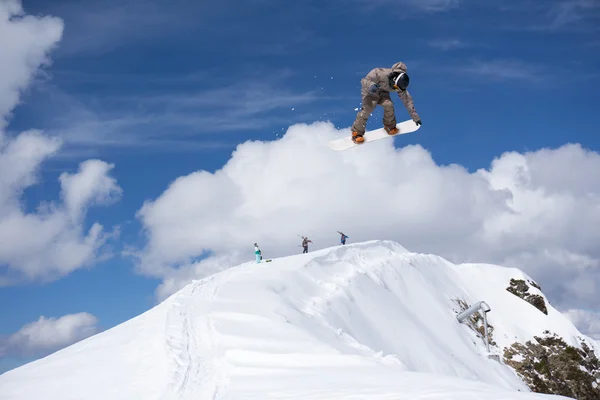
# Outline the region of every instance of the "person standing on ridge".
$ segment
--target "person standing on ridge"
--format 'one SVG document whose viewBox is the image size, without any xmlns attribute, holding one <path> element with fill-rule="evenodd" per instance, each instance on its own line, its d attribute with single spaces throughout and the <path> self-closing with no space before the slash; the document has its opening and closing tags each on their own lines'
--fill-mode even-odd
<svg viewBox="0 0 600 400">
<path fill-rule="evenodd" d="M 349 237 L 343 233 L 339 231 L 337 231 L 341 236 L 340 241 L 342 245 L 345 245 L 346 241 L 347 237 L 348 239 Z"/>
<path fill-rule="evenodd" d="M 383 122 L 384 128 L 389 135 L 394 135 L 398 132 L 394 106 L 390 96 L 391 91 L 397 92 L 399 97 L 402 101 L 410 116 L 417 125 L 421 125 L 421 119 L 415 109 L 412 97 L 407 90 L 409 83 L 409 77 L 407 73 L 407 65 L 403 62 L 397 62 L 390 68 L 373 68 L 361 81 L 362 106 L 352 126 L 352 140 L 356 143 L 363 143 L 366 126 L 369 116 L 375 109 L 378 104 L 384 108 Z"/>
<path fill-rule="evenodd" d="M 256 263 L 260 263 L 262 259 L 261 250 L 259 248 L 257 243 L 254 243 L 255 253 L 256 259 Z"/>
<path fill-rule="evenodd" d="M 302 236 L 303 239 L 302 244 L 303 249 L 303 253 L 308 253 L 308 243 L 312 243 L 312 241 L 307 238 Z"/>
</svg>

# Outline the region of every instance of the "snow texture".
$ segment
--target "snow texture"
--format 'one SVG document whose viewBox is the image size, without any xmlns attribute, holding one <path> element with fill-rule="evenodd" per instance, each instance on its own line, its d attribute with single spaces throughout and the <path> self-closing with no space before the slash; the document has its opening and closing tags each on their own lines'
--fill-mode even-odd
<svg viewBox="0 0 600 400">
<path fill-rule="evenodd" d="M 4 400 L 44 399 L 48 400 L 167 399 L 262 399 L 452 399 L 471 400 L 564 398 L 531 393 L 508 366 L 489 358 L 482 340 L 468 326 L 457 321 L 457 298 L 472 304 L 483 299 L 492 309 L 487 318 L 494 328 L 494 339 L 501 348 L 492 347 L 490 352 L 499 354 L 502 347 L 516 340 L 525 341 L 549 329 L 562 335 L 568 343 L 578 345 L 575 337 L 583 337 L 566 317 L 548 304 L 548 316 L 506 290 L 510 278 L 529 278 L 518 270 L 489 265 L 455 265 L 438 256 L 413 253 L 391 241 L 370 241 L 276 259 L 267 264 L 255 264 L 253 260 L 191 283 L 152 309 L 122 324 L 0 376 L 0 397 Z M 591 341 L 591 346 L 600 354 L 597 344 Z"/>
</svg>

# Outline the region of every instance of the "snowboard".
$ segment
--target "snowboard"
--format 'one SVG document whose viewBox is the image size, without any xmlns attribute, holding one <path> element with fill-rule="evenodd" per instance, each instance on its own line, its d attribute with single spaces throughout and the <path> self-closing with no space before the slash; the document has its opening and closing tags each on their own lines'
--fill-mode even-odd
<svg viewBox="0 0 600 400">
<path fill-rule="evenodd" d="M 383 127 L 375 130 L 365 132 L 364 138 L 365 142 L 357 144 L 353 142 L 351 136 L 349 135 L 345 137 L 333 140 L 329 142 L 329 147 L 335 151 L 344 151 L 356 147 L 363 146 L 374 141 L 386 138 L 392 138 L 402 134 L 414 132 L 421 127 L 411 120 L 406 120 L 396 125 L 399 131 L 399 132 L 394 135 L 389 135 Z"/>
</svg>

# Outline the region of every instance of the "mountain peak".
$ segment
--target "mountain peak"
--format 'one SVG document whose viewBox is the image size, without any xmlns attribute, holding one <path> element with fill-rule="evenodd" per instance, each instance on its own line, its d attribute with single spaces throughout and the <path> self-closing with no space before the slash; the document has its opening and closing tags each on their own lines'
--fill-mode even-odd
<svg viewBox="0 0 600 400">
<path fill-rule="evenodd" d="M 413 253 L 394 241 L 375 240 L 274 259 L 268 263 L 245 263 L 193 282 L 147 312 L 120 325 L 0 376 L 0 397 L 7 400 L 84 398 L 89 399 L 267 399 L 274 398 L 323 399 L 347 398 L 350 394 L 376 399 L 417 399 L 441 393 L 448 399 L 518 399 L 545 398 L 542 394 L 527 393 L 533 385 L 519 373 L 519 366 L 505 362 L 506 350 L 516 343 L 526 344 L 548 331 L 557 334 L 565 343 L 580 349 L 583 339 L 592 355 L 600 355 L 596 342 L 588 340 L 561 314 L 550 305 L 532 279 L 520 271 L 487 264 L 454 264 L 436 255 Z M 485 347 L 476 313 L 468 323 L 458 322 L 457 314 L 480 300 L 492 308 L 486 315 L 489 324 L 490 352 Z M 542 297 L 547 313 L 541 312 L 525 295 Z M 530 282 L 526 291 L 521 281 Z"/>
</svg>

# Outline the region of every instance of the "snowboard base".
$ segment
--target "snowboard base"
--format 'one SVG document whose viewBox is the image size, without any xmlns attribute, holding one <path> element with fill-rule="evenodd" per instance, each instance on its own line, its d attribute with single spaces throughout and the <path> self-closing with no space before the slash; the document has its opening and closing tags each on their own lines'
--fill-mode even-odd
<svg viewBox="0 0 600 400">
<path fill-rule="evenodd" d="M 365 132 L 364 138 L 365 142 L 357 144 L 353 142 L 351 136 L 348 136 L 330 141 L 328 146 L 335 151 L 344 151 L 356 147 L 363 146 L 374 141 L 386 138 L 392 138 L 402 134 L 414 132 L 421 127 L 411 120 L 408 120 L 395 124 L 399 131 L 394 135 L 389 135 L 383 127 L 375 130 Z"/>
</svg>

